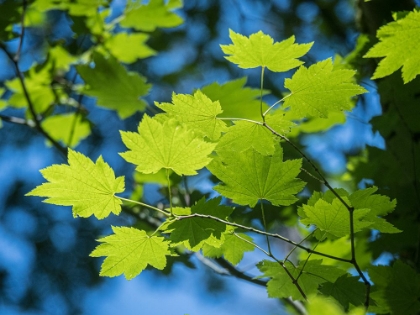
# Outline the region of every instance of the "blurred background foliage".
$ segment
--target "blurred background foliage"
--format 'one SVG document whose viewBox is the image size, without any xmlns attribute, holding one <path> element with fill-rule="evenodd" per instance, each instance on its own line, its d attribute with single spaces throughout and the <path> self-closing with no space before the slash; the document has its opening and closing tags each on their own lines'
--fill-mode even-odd
<svg viewBox="0 0 420 315">
<path fill-rule="evenodd" d="M 333 57 L 336 64 L 357 69 L 359 82 L 371 92 L 362 96 L 352 112 L 335 114 L 329 119 L 307 120 L 291 136 L 320 166 L 334 185 L 351 189 L 373 184 L 381 187 L 379 192 L 398 199 L 398 209 L 387 219 L 405 233 L 382 236 L 361 234 L 357 241 L 361 259 L 366 264 L 377 259 L 384 264 L 397 257 L 419 270 L 420 225 L 419 108 L 420 89 L 419 78 L 404 86 L 399 72 L 377 82 L 369 81 L 377 62 L 360 58 L 374 43 L 377 28 L 392 20 L 391 11 L 413 10 L 415 1 L 372 0 L 322 0 L 312 1 L 290 0 L 193 0 L 165 2 L 165 12 L 151 12 L 150 19 L 140 20 L 135 17 L 140 3 L 121 0 L 34 1 L 0 0 L 0 314 L 110 314 L 118 310 L 134 314 L 140 309 L 149 314 L 189 312 L 199 314 L 212 314 L 216 305 L 220 314 L 278 314 L 280 307 L 277 301 L 266 299 L 265 289 L 252 283 L 250 277 L 237 281 L 221 276 L 229 267 L 224 260 L 207 260 L 200 256 L 187 253 L 172 261 L 164 271 L 169 280 L 151 271 L 135 280 L 139 285 L 126 285 L 120 280 L 99 278 L 99 260 L 87 257 L 96 244 L 95 239 L 110 232 L 110 225 L 154 226 L 153 217 L 141 209 L 127 208 L 121 216 L 98 221 L 94 219 L 73 219 L 70 210 L 44 204 L 37 198 L 27 198 L 23 195 L 42 181 L 38 170 L 54 163 L 63 163 L 66 146 L 71 146 L 93 158 L 102 154 L 118 175 L 126 175 L 131 196 L 154 204 L 167 202 L 160 175 L 150 178 L 133 174 L 133 167 L 127 166 L 116 153 L 124 151 L 118 130 L 135 130 L 144 110 L 151 115 L 158 113 L 152 103 L 170 101 L 172 93 L 191 93 L 197 88 L 220 93 L 220 86 L 232 80 L 239 80 L 225 88 L 224 97 L 228 102 L 230 93 L 240 93 L 251 106 L 259 94 L 260 74 L 257 70 L 243 70 L 225 61 L 219 45 L 229 43 L 229 29 L 247 36 L 260 30 L 279 41 L 294 35 L 298 43 L 316 42 L 304 59 L 307 64 Z M 174 194 L 180 204 L 190 204 L 204 195 L 212 195 L 212 179 L 204 173 L 186 183 L 173 174 L 171 180 L 180 186 Z M 280 211 L 270 211 L 270 228 L 293 239 L 299 232 L 294 226 L 297 219 L 295 206 Z M 291 72 L 280 75 L 267 74 L 263 88 L 272 92 L 263 99 L 270 105 L 284 95 L 283 81 Z M 234 215 L 240 224 L 259 225 L 258 218 L 240 216 L 250 210 L 241 207 Z M 247 256 L 241 268 L 251 275 L 256 274 L 254 253 Z M 159 301 L 159 294 L 173 295 L 165 310 Z M 308 177 L 308 191 L 320 190 L 319 183 Z M 112 108 L 114 99 L 125 100 L 128 105 L 123 108 Z M 30 107 L 20 80 L 24 80 L 32 103 Z M 192 192 L 188 201 L 182 196 L 187 184 Z M 288 252 L 284 244 L 278 244 L 277 251 Z M 288 157 L 298 154 L 286 147 Z M 154 0 L 158 8 L 162 7 L 162 1 Z M 99 72 L 92 71 L 91 61 Z M 121 295 L 126 299 L 113 299 Z"/>
</svg>

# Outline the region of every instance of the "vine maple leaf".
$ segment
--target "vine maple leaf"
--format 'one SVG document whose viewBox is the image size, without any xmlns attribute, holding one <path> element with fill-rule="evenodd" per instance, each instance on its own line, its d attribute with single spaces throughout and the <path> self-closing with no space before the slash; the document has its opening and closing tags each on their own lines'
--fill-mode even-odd
<svg viewBox="0 0 420 315">
<path fill-rule="evenodd" d="M 100 275 L 112 277 L 124 274 L 126 279 L 130 280 L 139 274 L 149 265 L 157 269 L 162 270 L 166 265 L 166 256 L 171 254 L 168 248 L 169 242 L 165 241 L 163 237 L 152 236 L 148 236 L 145 231 L 139 230 L 134 228 L 122 227 L 112 227 L 114 234 L 100 239 L 98 241 L 104 243 L 97 246 L 89 256 L 96 257 L 106 256 L 101 268 Z"/>
<path fill-rule="evenodd" d="M 420 56 L 418 52 L 420 51 L 420 43 L 418 39 L 420 36 L 420 11 L 415 11 L 407 13 L 402 19 L 398 13 L 393 15 L 395 21 L 382 26 L 377 32 L 377 36 L 380 42 L 374 45 L 364 56 L 366 58 L 386 57 L 379 62 L 372 79 L 382 78 L 391 74 L 402 67 L 402 76 L 405 84 L 411 81 L 420 73 Z"/>
<path fill-rule="evenodd" d="M 199 137 L 192 131 L 181 125 L 174 119 L 170 119 L 161 123 L 145 114 L 138 128 L 138 133 L 130 132 L 121 132 L 122 139 L 124 143 L 130 150 L 120 154 L 125 160 L 136 165 L 136 170 L 146 174 L 158 172 L 161 168 L 170 169 L 180 175 L 195 175 L 197 170 L 201 169 L 209 163 L 211 159 L 208 155 L 213 151 L 215 144 L 206 142 Z"/>
<path fill-rule="evenodd" d="M 344 69 L 334 69 L 333 64 L 331 59 L 327 59 L 313 65 L 308 68 L 301 66 L 291 78 L 285 80 L 285 85 L 292 93 L 285 97 L 284 103 L 284 107 L 291 107 L 291 110 L 296 111 L 302 117 L 310 116 L 323 117 L 327 117 L 329 112 L 333 110 L 349 110 L 353 107 L 349 100 L 353 96 L 367 92 L 363 87 L 352 82 L 355 72 L 356 71 Z"/>
<path fill-rule="evenodd" d="M 68 154 L 68 161 L 69 165 L 53 165 L 42 170 L 41 173 L 48 182 L 37 187 L 25 195 L 30 196 L 48 197 L 44 202 L 64 206 L 72 206 L 73 216 L 88 217 L 93 215 L 99 219 L 107 217 L 111 212 L 118 215 L 121 210 L 121 200 L 114 195 L 124 191 L 124 176 L 116 178 L 113 171 L 100 155 L 95 164 L 82 154 L 69 149 Z"/>
<path fill-rule="evenodd" d="M 192 95 L 178 94 L 172 94 L 172 103 L 156 103 L 156 106 L 162 109 L 172 117 L 181 122 L 191 129 L 197 134 L 200 134 L 207 137 L 211 140 L 217 140 L 222 132 L 224 132 L 227 128 L 225 123 L 215 117 L 223 112 L 218 101 L 214 102 L 199 90 Z"/>
<path fill-rule="evenodd" d="M 216 177 L 220 179 L 223 183 L 216 186 L 214 189 L 237 204 L 254 206 L 260 200 L 264 199 L 269 201 L 275 205 L 289 205 L 298 200 L 295 196 L 306 184 L 295 176 L 299 175 L 302 159 L 283 161 L 283 152 L 279 145 L 272 156 L 265 156 L 253 149 L 241 152 L 228 151 L 212 161 L 208 168 Z"/>
<path fill-rule="evenodd" d="M 313 43 L 303 44 L 294 44 L 295 39 L 294 35 L 283 41 L 274 43 L 272 38 L 260 31 L 247 37 L 230 30 L 229 35 L 233 43 L 229 45 L 221 45 L 223 52 L 231 56 L 224 57 L 241 68 L 248 68 L 265 67 L 274 72 L 284 72 L 297 67 L 304 63 L 298 59 L 307 53 L 311 47 Z"/>
</svg>

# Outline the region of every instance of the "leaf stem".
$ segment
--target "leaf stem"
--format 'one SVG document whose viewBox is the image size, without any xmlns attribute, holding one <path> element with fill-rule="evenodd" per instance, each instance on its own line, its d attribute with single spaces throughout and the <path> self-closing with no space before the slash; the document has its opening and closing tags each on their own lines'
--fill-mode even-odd
<svg viewBox="0 0 420 315">
<path fill-rule="evenodd" d="M 267 233 L 267 227 L 265 215 L 263 204 L 263 202 L 260 198 L 260 202 L 262 218 L 264 229 Z M 268 235 L 265 235 L 266 237 L 268 252 L 270 255 L 271 257 L 272 255 L 272 253 L 269 239 Z"/>
<path fill-rule="evenodd" d="M 259 125 L 263 125 L 263 122 L 261 122 L 249 119 L 243 118 L 229 118 L 221 117 L 217 117 L 215 118 L 221 120 L 238 121 L 246 121 L 252 123 L 258 124 Z"/>
<path fill-rule="evenodd" d="M 262 65 L 261 76 L 260 83 L 261 81 L 260 88 L 260 112 L 263 122 L 265 122 L 265 114 L 263 112 L 263 105 L 262 103 L 263 91 L 264 73 L 265 67 L 263 66 Z"/>
<path fill-rule="evenodd" d="M 163 214 L 168 217 L 172 216 L 171 215 L 168 211 L 160 209 L 156 207 L 149 205 L 145 203 L 129 199 L 118 196 L 115 196 L 115 197 L 124 201 L 140 205 L 146 208 L 148 208 L 159 212 Z"/>
<path fill-rule="evenodd" d="M 166 173 L 168 184 L 168 190 L 170 209 L 170 215 L 171 217 L 175 216 L 173 214 L 172 197 L 171 184 L 169 174 L 169 169 L 166 169 Z"/>
<path fill-rule="evenodd" d="M 269 112 L 278 104 L 282 102 L 290 96 L 293 94 L 291 93 L 289 94 L 278 101 L 276 102 L 267 109 L 263 114 L 263 116 L 266 116 L 268 113 Z"/>
</svg>

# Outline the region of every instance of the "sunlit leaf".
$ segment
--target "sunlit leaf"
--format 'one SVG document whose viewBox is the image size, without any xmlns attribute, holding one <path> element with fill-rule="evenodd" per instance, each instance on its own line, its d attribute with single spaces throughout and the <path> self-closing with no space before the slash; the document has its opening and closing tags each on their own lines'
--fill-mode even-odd
<svg viewBox="0 0 420 315">
<path fill-rule="evenodd" d="M 145 231 L 139 230 L 134 228 L 122 227 L 112 227 L 114 234 L 98 240 L 103 244 L 98 245 L 89 256 L 96 257 L 106 256 L 101 268 L 100 275 L 103 276 L 114 277 L 123 274 L 129 280 L 135 277 L 139 274 L 149 265 L 157 269 L 162 270 L 166 265 L 166 256 L 171 254 L 168 248 L 169 242 L 165 241 L 163 237 L 152 236 L 148 236 Z"/>
<path fill-rule="evenodd" d="M 88 217 L 93 215 L 99 219 L 107 217 L 110 213 L 119 214 L 121 210 L 121 200 L 114 195 L 124 191 L 124 176 L 116 178 L 113 171 L 100 156 L 95 163 L 82 154 L 69 149 L 68 154 L 68 164 L 54 165 L 41 170 L 43 177 L 48 181 L 37 187 L 27 194 L 27 196 L 36 196 L 48 198 L 43 202 L 65 206 L 72 206 L 73 216 Z"/>
<path fill-rule="evenodd" d="M 156 52 L 144 43 L 149 39 L 149 35 L 141 33 L 134 33 L 130 34 L 123 32 L 114 35 L 110 37 L 106 40 L 105 45 L 114 57 L 123 62 L 128 63 L 132 63 L 139 59 L 140 59 L 152 56 L 156 54 Z"/>
</svg>

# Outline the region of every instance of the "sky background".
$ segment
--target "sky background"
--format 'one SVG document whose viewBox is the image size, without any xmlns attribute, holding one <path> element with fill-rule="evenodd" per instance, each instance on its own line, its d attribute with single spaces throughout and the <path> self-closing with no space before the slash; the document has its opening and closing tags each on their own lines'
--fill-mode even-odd
<svg viewBox="0 0 420 315">
<path fill-rule="evenodd" d="M 22 196 L 44 181 L 38 170 L 55 163 L 62 163 L 54 150 L 46 148 L 44 138 L 21 126 L 4 123 L 0 136 L 0 314 L 102 314 L 185 314 L 252 315 L 285 314 L 278 301 L 268 298 L 264 288 L 231 277 L 217 275 L 194 255 L 190 260 L 196 268 L 192 269 L 176 263 L 170 276 L 166 276 L 148 269 L 132 281 L 126 281 L 123 277 L 99 279 L 91 274 L 98 273 L 101 260 L 87 257 L 99 236 L 109 234 L 111 225 L 129 225 L 131 220 L 123 216 L 98 221 L 94 219 L 73 219 L 70 208 L 52 206 L 41 203 L 41 198 Z M 175 37 L 158 55 L 147 60 L 141 71 L 154 85 L 147 102 L 170 100 L 171 92 L 187 93 L 215 81 L 221 83 L 247 75 L 249 86 L 259 87 L 259 72 L 220 65 L 223 55 L 219 45 L 231 43 L 228 36 L 229 29 L 247 35 L 261 30 L 279 41 L 295 33 L 298 43 L 316 41 L 308 56 L 309 63 L 349 52 L 354 46 L 358 34 L 355 29 L 354 11 L 349 1 L 289 1 L 285 0 L 267 1 L 187 1 L 184 8 L 177 11 L 186 21 L 181 27 L 164 31 Z M 304 136 L 302 141 L 311 157 L 321 162 L 324 170 L 331 174 L 344 172 L 346 164 L 345 154 L 358 151 L 367 144 L 384 148 L 382 138 L 373 132 L 368 122 L 372 116 L 381 114 L 374 83 L 364 78 L 363 84 L 370 92 L 347 117 L 347 123 L 333 128 L 324 134 Z M 121 121 L 111 112 L 93 107 L 94 100 L 84 99 L 90 112 L 89 117 L 95 124 L 96 134 L 76 148 L 94 159 L 101 154 L 118 175 L 131 174 L 134 168 L 123 162 L 117 153 L 125 150 L 117 130 L 132 130 L 137 126 L 140 116 Z M 24 40 L 21 69 L 26 70 L 35 62 L 45 58 L 39 36 L 29 31 Z M 345 27 L 345 33 L 323 33 L 320 7 L 316 3 L 334 3 L 333 12 Z M 73 33 L 62 15 L 56 14 L 54 36 L 67 38 Z M 13 68 L 0 51 L 0 82 L 13 77 Z M 240 266 L 252 274 L 258 274 L 252 264 L 262 258 L 258 253 L 247 254 Z M 284 76 L 267 76 L 267 85 L 280 86 Z M 113 2 L 113 18 L 119 14 L 126 2 L 119 0 Z M 22 116 L 22 111 L 8 109 L 6 114 Z M 14 41 L 8 44 L 11 49 L 18 44 Z M 216 18 L 208 13 L 214 11 L 218 13 Z M 175 81 L 170 80 L 171 76 L 177 76 Z"/>
</svg>

